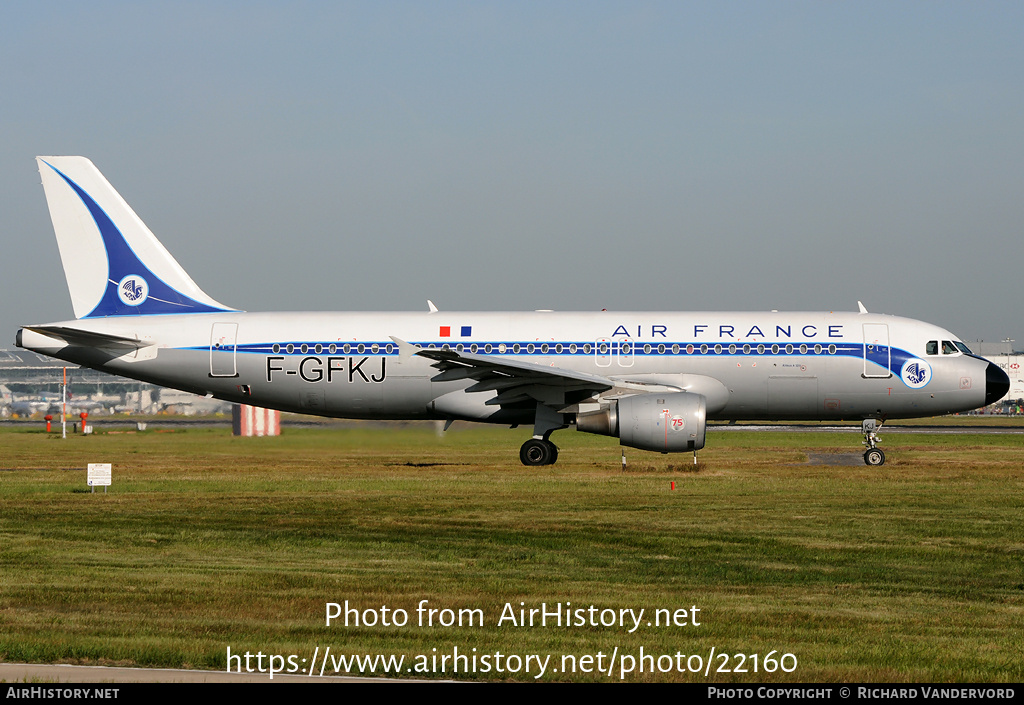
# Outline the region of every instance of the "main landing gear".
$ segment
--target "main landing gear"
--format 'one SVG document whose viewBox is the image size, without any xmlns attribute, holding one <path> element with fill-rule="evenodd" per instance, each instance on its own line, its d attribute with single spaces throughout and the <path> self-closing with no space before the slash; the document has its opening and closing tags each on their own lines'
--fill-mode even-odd
<svg viewBox="0 0 1024 705">
<path fill-rule="evenodd" d="M 877 434 L 882 422 L 877 419 L 864 419 L 862 423 L 862 431 L 865 437 L 864 444 L 867 448 L 863 456 L 865 463 L 869 466 L 880 466 L 884 464 L 885 460 L 885 455 L 881 449 L 876 446 L 880 439 Z"/>
<path fill-rule="evenodd" d="M 520 458 L 522 463 L 527 466 L 537 466 L 554 464 L 557 460 L 558 456 L 558 449 L 551 440 L 532 438 L 522 445 L 520 452 Z"/>
<path fill-rule="evenodd" d="M 549 439 L 552 432 L 566 427 L 562 414 L 543 404 L 538 403 L 535 419 L 534 435 L 521 446 L 520 457 L 522 463 L 527 466 L 538 466 L 555 464 L 558 457 L 558 448 Z"/>
</svg>

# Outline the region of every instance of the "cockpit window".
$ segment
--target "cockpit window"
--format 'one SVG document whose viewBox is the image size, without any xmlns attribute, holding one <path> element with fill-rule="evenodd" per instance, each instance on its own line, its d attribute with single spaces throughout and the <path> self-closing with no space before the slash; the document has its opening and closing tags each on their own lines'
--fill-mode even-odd
<svg viewBox="0 0 1024 705">
<path fill-rule="evenodd" d="M 942 353 L 945 355 L 951 354 L 955 354 L 959 352 L 955 345 L 951 341 L 947 341 L 943 340 L 942 343 Z"/>
<path fill-rule="evenodd" d="M 926 345 L 926 355 L 938 355 L 938 341 L 929 341 Z"/>
<path fill-rule="evenodd" d="M 964 354 L 973 355 L 972 351 L 963 343 L 959 341 L 954 341 L 954 343 L 959 350 Z"/>
</svg>

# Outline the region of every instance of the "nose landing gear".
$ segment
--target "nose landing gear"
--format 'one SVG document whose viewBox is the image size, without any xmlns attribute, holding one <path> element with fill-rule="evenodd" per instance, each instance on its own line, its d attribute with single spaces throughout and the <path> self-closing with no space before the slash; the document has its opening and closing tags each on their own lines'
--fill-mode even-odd
<svg viewBox="0 0 1024 705">
<path fill-rule="evenodd" d="M 864 419 L 862 423 L 862 432 L 865 438 L 863 443 L 867 448 L 863 456 L 865 463 L 869 466 L 880 466 L 884 464 L 885 460 L 885 454 L 877 445 L 880 440 L 877 434 L 882 422 L 877 419 Z"/>
</svg>

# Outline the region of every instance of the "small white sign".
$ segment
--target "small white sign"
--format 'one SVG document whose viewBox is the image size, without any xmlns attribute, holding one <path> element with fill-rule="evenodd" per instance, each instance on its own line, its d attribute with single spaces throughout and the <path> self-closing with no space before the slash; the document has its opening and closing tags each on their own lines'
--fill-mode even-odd
<svg viewBox="0 0 1024 705">
<path fill-rule="evenodd" d="M 88 463 L 88 469 L 87 484 L 92 487 L 99 486 L 111 486 L 111 463 Z"/>
</svg>

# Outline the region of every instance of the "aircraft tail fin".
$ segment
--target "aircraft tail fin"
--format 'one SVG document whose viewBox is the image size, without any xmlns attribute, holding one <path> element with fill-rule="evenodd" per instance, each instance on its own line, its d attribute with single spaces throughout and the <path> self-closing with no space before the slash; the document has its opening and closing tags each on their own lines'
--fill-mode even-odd
<svg viewBox="0 0 1024 705">
<path fill-rule="evenodd" d="M 36 157 L 71 296 L 76 319 L 108 316 L 201 313 L 236 310 L 221 304 L 203 292 L 93 164 L 90 160 L 80 156 Z"/>
</svg>

